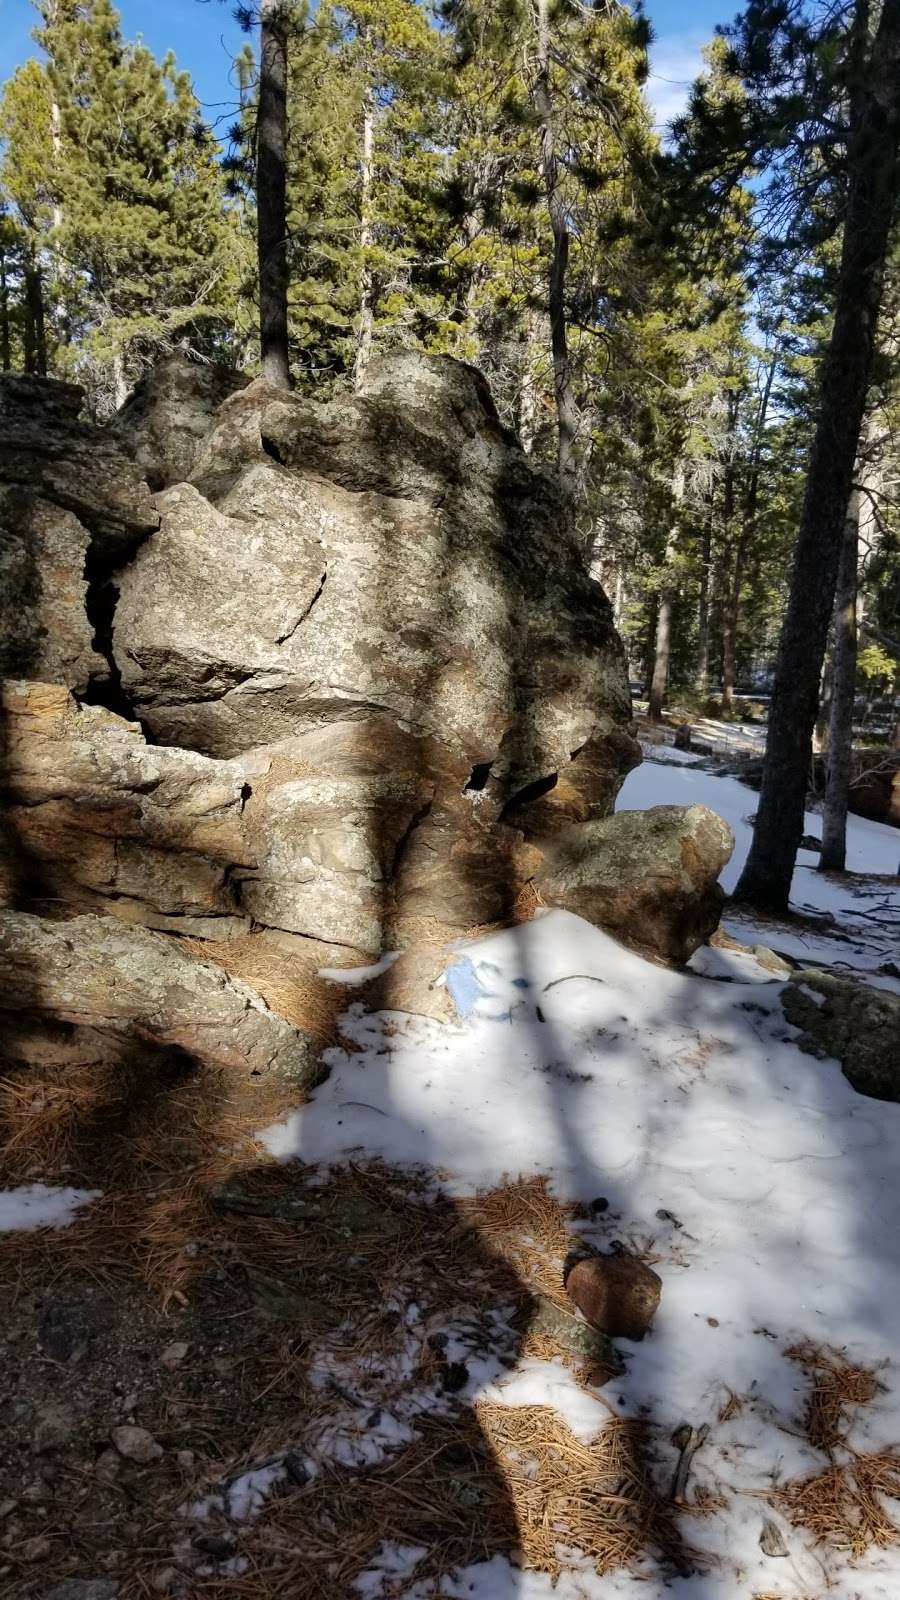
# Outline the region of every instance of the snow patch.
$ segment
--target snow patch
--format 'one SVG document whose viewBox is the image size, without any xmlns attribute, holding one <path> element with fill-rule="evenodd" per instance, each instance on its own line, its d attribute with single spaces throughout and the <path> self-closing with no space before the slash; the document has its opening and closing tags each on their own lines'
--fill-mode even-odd
<svg viewBox="0 0 900 1600">
<path fill-rule="evenodd" d="M 28 1231 L 46 1227 L 67 1227 L 73 1223 L 80 1208 L 100 1198 L 102 1191 L 50 1186 L 40 1183 L 35 1183 L 7 1191 L 0 1191 L 0 1232 Z"/>
</svg>

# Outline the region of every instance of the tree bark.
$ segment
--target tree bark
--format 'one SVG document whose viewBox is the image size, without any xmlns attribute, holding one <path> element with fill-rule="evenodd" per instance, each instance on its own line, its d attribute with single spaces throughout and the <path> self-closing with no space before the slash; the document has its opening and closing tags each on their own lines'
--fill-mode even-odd
<svg viewBox="0 0 900 1600">
<path fill-rule="evenodd" d="M 284 0 L 260 0 L 260 58 L 256 164 L 258 265 L 260 310 L 260 350 L 263 375 L 271 384 L 283 389 L 290 388 L 288 321 L 287 187 L 287 27 Z"/>
<path fill-rule="evenodd" d="M 653 671 L 651 678 L 648 702 L 648 718 L 651 723 L 660 723 L 668 678 L 671 640 L 672 602 L 671 590 L 661 595 L 657 617 Z"/>
<path fill-rule="evenodd" d="M 359 317 L 353 373 L 353 386 L 357 391 L 362 387 L 370 360 L 373 340 L 374 320 L 373 274 L 368 254 L 373 242 L 372 211 L 372 196 L 374 169 L 374 99 L 371 87 L 367 87 L 364 95 L 360 171 L 360 238 L 361 256 L 359 278 Z"/>
<path fill-rule="evenodd" d="M 569 523 L 573 521 L 578 478 L 575 448 L 578 418 L 568 346 L 565 294 L 570 241 L 566 205 L 560 182 L 556 146 L 556 128 L 551 82 L 550 19 L 550 0 L 536 0 L 537 46 L 537 72 L 534 85 L 534 100 L 540 124 L 541 168 L 553 243 L 550 266 L 548 302 L 554 387 L 557 421 L 557 467 L 562 509 Z"/>
<path fill-rule="evenodd" d="M 695 682 L 696 691 L 705 697 L 709 693 L 710 638 L 710 582 L 712 558 L 712 506 L 710 505 L 703 526 L 700 573 L 700 585 L 698 607 L 698 661 Z"/>
<path fill-rule="evenodd" d="M 668 679 L 671 644 L 671 629 L 674 592 L 671 573 L 664 570 L 664 575 L 657 617 L 654 660 L 648 699 L 648 718 L 651 723 L 660 723 Z M 680 467 L 676 472 L 673 484 L 673 519 L 667 540 L 664 561 L 665 569 L 669 568 L 677 541 L 678 533 L 677 515 L 684 493 L 684 477 Z"/>
<path fill-rule="evenodd" d="M 0 359 L 3 371 L 8 372 L 11 368 L 11 339 L 9 305 L 9 296 L 5 254 L 0 253 Z"/>
<path fill-rule="evenodd" d="M 32 257 L 27 263 L 24 270 L 25 289 L 24 354 L 25 371 L 43 376 L 47 375 L 47 352 L 42 274 L 37 261 Z"/>
<path fill-rule="evenodd" d="M 851 130 L 847 153 L 848 193 L 833 327 L 822 375 L 817 424 L 809 462 L 788 607 L 782 633 L 772 702 L 760 803 L 750 851 L 734 897 L 774 913 L 787 909 L 796 852 L 803 832 L 806 790 L 820 676 L 835 591 L 846 515 L 870 376 L 887 250 L 897 190 L 900 119 L 900 0 L 884 0 L 876 34 L 851 100 Z"/>
<path fill-rule="evenodd" d="M 856 689 L 857 637 L 856 605 L 859 539 L 860 493 L 854 486 L 848 503 L 840 561 L 834 619 L 833 681 L 828 734 L 828 756 L 823 821 L 822 847 L 819 863 L 820 870 L 844 871 L 846 859 L 846 829 L 852 760 L 853 722 Z"/>
</svg>

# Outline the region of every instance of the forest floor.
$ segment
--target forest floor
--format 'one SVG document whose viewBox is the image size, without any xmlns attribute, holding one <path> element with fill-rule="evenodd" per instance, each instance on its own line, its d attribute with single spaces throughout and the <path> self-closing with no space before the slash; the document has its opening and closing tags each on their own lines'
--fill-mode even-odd
<svg viewBox="0 0 900 1600">
<path fill-rule="evenodd" d="M 0 1097 L 10 1189 L 0 1200 L 0 1289 L 6 1302 L 0 1352 L 10 1385 L 0 1416 L 0 1594 L 25 1600 L 143 1600 L 159 1594 L 220 1600 L 432 1600 L 894 1600 L 900 1586 L 900 1383 L 897 1365 L 900 1107 L 857 1096 L 835 1064 L 802 1054 L 780 1008 L 781 980 L 750 951 L 709 948 L 682 974 L 649 963 L 569 913 L 552 911 L 449 952 L 446 979 L 457 1021 L 367 1010 L 352 986 L 327 1080 L 304 1104 L 208 1075 L 159 1083 L 6 1081 Z M 851 877 L 823 878 L 801 863 L 794 884 L 800 915 L 773 928 L 725 918 L 737 938 L 855 967 L 892 988 L 889 920 L 897 913 L 897 831 L 851 819 Z M 532 1320 L 536 1305 L 564 1306 L 562 1262 L 575 1241 L 636 1251 L 662 1276 L 662 1300 L 651 1334 L 640 1344 L 619 1341 L 625 1371 L 582 1366 L 563 1336 Z M 756 797 L 741 784 L 691 767 L 650 761 L 627 780 L 621 805 L 705 800 L 736 827 L 738 870 Z M 672 1504 L 679 1425 L 710 1429 L 693 1462 L 684 1504 Z"/>
</svg>

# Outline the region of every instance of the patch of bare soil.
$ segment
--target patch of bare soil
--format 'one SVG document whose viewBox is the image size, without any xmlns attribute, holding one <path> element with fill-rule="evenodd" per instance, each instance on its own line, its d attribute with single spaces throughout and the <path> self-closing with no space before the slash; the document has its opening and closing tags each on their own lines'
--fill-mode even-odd
<svg viewBox="0 0 900 1600">
<path fill-rule="evenodd" d="M 285 1095 L 177 1061 L 153 1060 L 140 1068 L 11 1070 L 0 1085 L 0 1120 L 4 1183 L 62 1180 L 104 1192 L 68 1229 L 0 1235 L 4 1404 L 0 1412 L 0 1596 L 47 1600 L 66 1579 L 100 1580 L 103 1599 L 142 1600 L 159 1595 L 247 1600 L 347 1600 L 386 1542 L 421 1550 L 417 1579 L 500 1554 L 551 1574 L 559 1572 L 559 1543 L 581 1550 L 603 1572 L 650 1554 L 667 1573 L 688 1563 L 665 1491 L 657 1492 L 651 1429 L 615 1418 L 592 1445 L 581 1444 L 550 1409 L 467 1403 L 464 1390 L 478 1361 L 512 1366 L 522 1354 L 576 1360 L 554 1334 L 527 1331 L 540 1294 L 564 1304 L 560 1275 L 571 1220 L 538 1179 L 457 1204 L 438 1193 L 428 1175 L 360 1165 L 328 1173 L 271 1164 L 252 1133 L 285 1107 Z M 583 1376 L 600 1383 L 609 1375 L 595 1366 Z"/>
</svg>

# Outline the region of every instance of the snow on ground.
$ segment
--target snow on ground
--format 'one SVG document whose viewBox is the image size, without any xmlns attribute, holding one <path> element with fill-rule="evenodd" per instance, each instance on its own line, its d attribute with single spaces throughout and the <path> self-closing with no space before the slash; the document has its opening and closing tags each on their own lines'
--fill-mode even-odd
<svg viewBox="0 0 900 1600">
<path fill-rule="evenodd" d="M 839 925 L 809 931 L 778 926 L 754 918 L 751 912 L 733 908 L 725 915 L 724 928 L 744 943 L 762 943 L 807 964 L 837 965 L 863 971 L 876 969 L 886 961 L 900 961 L 900 882 L 864 884 L 855 878 L 817 872 L 818 853 L 800 850 L 792 887 L 792 909 L 801 913 L 830 913 Z M 758 806 L 758 794 L 737 779 L 670 764 L 656 764 L 654 754 L 628 775 L 618 797 L 617 810 L 638 810 L 661 804 L 705 804 L 725 818 L 735 834 L 735 852 L 720 878 L 728 893 L 735 887 L 753 838 L 750 821 Z M 847 869 L 850 874 L 896 875 L 900 858 L 900 830 L 852 815 L 848 819 Z M 807 812 L 804 829 L 815 837 L 821 837 L 821 816 Z"/>
<path fill-rule="evenodd" d="M 452 1026 L 400 1013 L 373 1015 L 352 1004 L 343 1026 L 352 1049 L 328 1052 L 332 1074 L 303 1108 L 262 1136 L 274 1155 L 318 1164 L 367 1157 L 431 1167 L 449 1191 L 464 1194 L 519 1175 L 545 1174 L 564 1200 L 608 1199 L 610 1208 L 581 1233 L 600 1245 L 615 1238 L 652 1253 L 665 1286 L 652 1335 L 640 1345 L 625 1345 L 629 1372 L 603 1392 L 622 1415 L 650 1415 L 666 1437 L 680 1422 L 709 1423 L 712 1435 L 694 1462 L 694 1480 L 723 1496 L 722 1510 L 685 1521 L 685 1538 L 709 1554 L 708 1571 L 668 1581 L 653 1566 L 600 1578 L 573 1555 L 558 1589 L 499 1560 L 470 1569 L 441 1594 L 499 1600 L 735 1600 L 776 1593 L 783 1600 L 894 1600 L 900 1586 L 900 1557 L 890 1549 L 851 1565 L 782 1522 L 789 1559 L 766 1558 L 758 1547 L 763 1515 L 777 1517 L 762 1497 L 777 1483 L 825 1466 L 799 1434 L 806 1380 L 784 1351 L 809 1339 L 844 1349 L 851 1360 L 882 1365 L 885 1388 L 851 1438 L 867 1447 L 900 1443 L 900 1381 L 894 1373 L 900 1294 L 900 1196 L 896 1181 L 900 1108 L 855 1095 L 835 1062 L 820 1062 L 798 1051 L 779 1007 L 780 986 L 746 958 L 728 983 L 653 966 L 570 913 L 556 911 L 459 949 L 447 977 L 462 1017 Z M 556 1364 L 529 1361 L 510 1374 L 476 1368 L 466 1397 L 552 1405 L 581 1428 L 601 1427 L 606 1409 Z M 389 1550 L 360 1593 L 426 1599 L 428 1585 L 389 1576 L 405 1552 Z M 677 791 L 652 800 L 711 798 L 708 777 L 666 770 Z M 718 780 L 737 820 L 749 804 L 742 786 Z M 703 779 L 701 795 L 680 788 L 686 776 Z"/>
<path fill-rule="evenodd" d="M 79 1209 L 99 1197 L 99 1191 L 89 1191 L 66 1187 L 49 1187 L 39 1182 L 6 1191 L 0 1191 L 0 1232 L 27 1231 L 47 1227 L 64 1227 L 73 1222 Z"/>
</svg>

